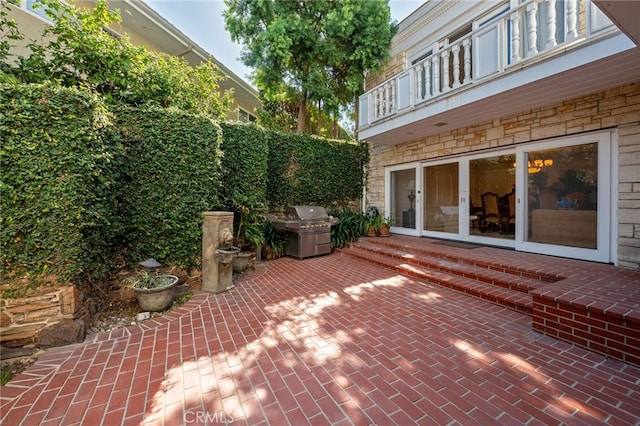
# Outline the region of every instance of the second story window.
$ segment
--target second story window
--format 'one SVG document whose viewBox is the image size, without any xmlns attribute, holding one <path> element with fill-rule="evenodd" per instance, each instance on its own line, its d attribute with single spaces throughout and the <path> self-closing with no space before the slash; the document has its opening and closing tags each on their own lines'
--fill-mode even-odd
<svg viewBox="0 0 640 426">
<path fill-rule="evenodd" d="M 256 122 L 258 118 L 241 108 L 240 107 L 238 110 L 238 121 L 247 123 L 250 122 Z"/>
</svg>

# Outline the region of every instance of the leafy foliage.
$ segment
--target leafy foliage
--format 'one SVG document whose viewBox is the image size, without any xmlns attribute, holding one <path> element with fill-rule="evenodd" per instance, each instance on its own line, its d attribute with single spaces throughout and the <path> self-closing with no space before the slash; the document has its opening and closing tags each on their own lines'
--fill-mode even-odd
<svg viewBox="0 0 640 426">
<path fill-rule="evenodd" d="M 40 83 L 51 80 L 68 87 L 79 86 L 89 88 L 103 95 L 108 103 L 123 103 L 136 106 L 149 104 L 167 107 L 173 106 L 188 111 L 201 113 L 215 119 L 223 119 L 231 104 L 231 94 L 221 94 L 218 83 L 224 76 L 210 60 L 196 67 L 191 67 L 184 58 L 150 51 L 146 46 L 133 46 L 127 36 L 116 37 L 104 29 L 121 20 L 118 12 L 109 11 L 106 0 L 98 0 L 93 9 L 75 7 L 59 0 L 36 0 L 35 7 L 43 7 L 54 25 L 45 27 L 42 39 L 47 41 L 43 44 L 33 42 L 29 44 L 30 55 L 19 59 L 18 63 L 7 71 L 13 73 L 21 83 Z"/>
<path fill-rule="evenodd" d="M 324 106 L 337 119 L 340 107 L 353 102 L 361 92 L 365 69 L 375 70 L 387 58 L 391 39 L 397 28 L 391 23 L 388 0 L 325 0 L 303 1 L 253 0 L 225 0 L 227 7 L 225 14 L 225 24 L 233 40 L 245 44 L 241 57 L 246 66 L 254 68 L 254 81 L 267 100 L 278 102 L 287 101 L 299 104 L 297 133 L 303 133 L 307 100 L 314 102 L 321 101 Z"/>
<path fill-rule="evenodd" d="M 350 243 L 365 235 L 369 225 L 367 216 L 361 213 L 355 213 L 347 208 L 341 210 L 331 211 L 330 214 L 340 220 L 338 224 L 332 227 L 331 232 L 331 244 L 332 248 L 341 248 L 346 247 Z"/>
<path fill-rule="evenodd" d="M 364 165 L 368 158 L 367 146 L 264 130 L 253 125 L 224 123 L 220 126 L 205 116 L 170 108 L 150 107 L 140 108 L 107 106 L 91 91 L 45 85 L 0 85 L 0 208 L 1 274 L 14 290 L 22 285 L 21 277 L 32 287 L 49 277 L 60 282 L 78 281 L 100 276 L 117 262 L 136 263 L 151 256 L 165 263 L 188 269 L 200 264 L 202 212 L 209 210 L 231 210 L 237 213 L 236 223 L 243 223 L 243 229 L 236 228 L 236 235 L 255 247 L 262 245 L 267 257 L 277 257 L 284 252 L 284 238 L 264 220 L 267 207 L 277 209 L 285 205 L 303 203 L 343 207 L 361 196 Z"/>
<path fill-rule="evenodd" d="M 234 212 L 239 205 L 266 205 L 266 191 L 269 148 L 264 130 L 252 124 L 238 123 L 221 123 L 223 134 L 222 150 L 224 154 L 221 165 L 222 180 L 224 184 L 222 191 L 222 195 L 225 207 Z"/>
<path fill-rule="evenodd" d="M 166 287 L 174 283 L 174 276 L 160 273 L 155 271 L 151 272 L 147 270 L 140 270 L 124 280 L 123 283 L 126 287 L 130 288 L 147 289 L 147 290 Z"/>
<path fill-rule="evenodd" d="M 342 207 L 361 196 L 364 179 L 364 165 L 368 162 L 369 154 L 367 145 L 323 139 L 311 136 L 269 132 L 269 178 L 267 184 L 267 195 L 271 210 L 277 210 L 287 205 L 312 204 L 328 207 Z"/>
<path fill-rule="evenodd" d="M 84 91 L 36 85 L 7 86 L 3 84 L 0 88 L 0 160 L 1 164 L 0 203 L 2 214 L 0 220 L 1 264 L 0 275 L 17 279 L 22 276 L 56 276 L 63 282 L 81 275 L 89 277 L 98 276 L 105 272 L 110 245 L 118 229 L 114 214 L 114 194 L 117 171 L 118 148 L 110 139 L 110 117 L 99 98 Z"/>
<path fill-rule="evenodd" d="M 17 24 L 14 19 L 9 19 L 9 13 L 11 9 L 10 5 L 19 6 L 19 0 L 6 0 L 1 2 L 0 3 L 0 82 L 8 79 L 7 73 L 10 69 L 7 60 L 12 47 L 12 41 L 21 40 L 23 37 L 18 28 Z"/>
<path fill-rule="evenodd" d="M 221 209 L 220 188 L 220 148 L 222 134 L 220 127 L 205 116 L 190 114 L 177 110 L 156 108 L 140 109 L 125 108 L 117 112 L 117 124 L 125 153 L 122 163 L 122 176 L 119 189 L 119 216 L 125 225 L 122 240 L 128 258 L 137 262 L 151 256 L 163 263 L 190 269 L 199 263 L 201 248 L 202 211 Z"/>
</svg>

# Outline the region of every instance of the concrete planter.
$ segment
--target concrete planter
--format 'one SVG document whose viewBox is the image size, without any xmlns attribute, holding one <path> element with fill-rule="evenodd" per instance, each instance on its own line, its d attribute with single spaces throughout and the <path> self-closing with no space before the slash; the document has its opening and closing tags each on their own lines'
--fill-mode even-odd
<svg viewBox="0 0 640 426">
<path fill-rule="evenodd" d="M 134 291 L 140 307 L 145 311 L 151 311 L 153 312 L 166 310 L 172 304 L 174 297 L 174 288 L 178 281 L 178 277 L 171 275 L 164 275 L 161 277 L 166 277 L 170 279 L 169 283 L 161 287 L 147 289 L 132 287 Z"/>
</svg>

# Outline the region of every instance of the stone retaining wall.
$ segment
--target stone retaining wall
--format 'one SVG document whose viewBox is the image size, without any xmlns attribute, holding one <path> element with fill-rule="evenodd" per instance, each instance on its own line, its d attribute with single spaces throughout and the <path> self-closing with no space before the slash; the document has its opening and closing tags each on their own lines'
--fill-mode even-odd
<svg viewBox="0 0 640 426">
<path fill-rule="evenodd" d="M 77 286 L 69 285 L 55 288 L 44 287 L 30 293 L 26 296 L 21 298 L 3 298 L 0 302 L 0 343 L 5 347 L 17 347 L 34 344 L 41 347 L 58 346 L 83 341 L 85 336 L 85 325 L 89 323 L 97 310 L 97 304 L 96 299 L 91 297 L 83 291 L 79 290 Z"/>
</svg>

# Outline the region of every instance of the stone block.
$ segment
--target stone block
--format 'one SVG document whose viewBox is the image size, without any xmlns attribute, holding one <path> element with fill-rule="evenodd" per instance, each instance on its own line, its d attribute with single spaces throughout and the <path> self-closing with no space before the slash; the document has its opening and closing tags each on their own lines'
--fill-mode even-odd
<svg viewBox="0 0 640 426">
<path fill-rule="evenodd" d="M 634 236 L 634 225 L 630 224 L 619 224 L 618 229 L 618 236 L 621 238 L 633 238 Z"/>
<path fill-rule="evenodd" d="M 531 139 L 534 140 L 542 139 L 559 136 L 562 136 L 566 134 L 566 123 L 563 122 L 558 124 L 535 128 L 531 128 Z"/>
<path fill-rule="evenodd" d="M 45 348 L 48 347 L 64 346 L 69 344 L 80 343 L 85 340 L 86 330 L 84 321 L 78 320 L 65 319 L 57 323 L 44 328 L 38 333 L 37 340 L 38 345 Z"/>
<path fill-rule="evenodd" d="M 12 318 L 7 314 L 4 312 L 0 312 L 0 327 L 6 327 L 10 326 L 13 322 Z"/>
</svg>

